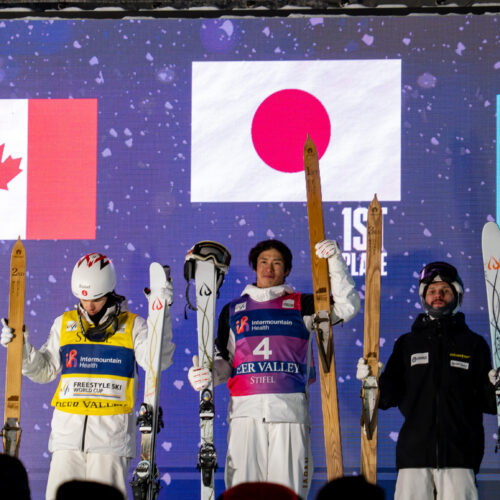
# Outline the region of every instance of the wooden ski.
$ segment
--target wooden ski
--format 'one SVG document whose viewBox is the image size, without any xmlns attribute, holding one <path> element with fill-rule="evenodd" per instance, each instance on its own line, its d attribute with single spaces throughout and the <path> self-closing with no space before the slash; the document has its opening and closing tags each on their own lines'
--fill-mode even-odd
<svg viewBox="0 0 500 500">
<path fill-rule="evenodd" d="M 343 467 L 340 426 L 333 340 L 330 316 L 330 288 L 327 261 L 316 256 L 315 249 L 315 244 L 324 239 L 324 226 L 322 206 L 321 184 L 317 149 L 308 135 L 303 152 L 306 181 L 310 244 L 312 267 L 315 314 L 315 325 L 319 356 L 321 361 L 320 372 L 325 447 L 328 481 L 343 476 Z"/>
<path fill-rule="evenodd" d="M 4 415 L 4 425 L 2 430 L 4 453 L 13 456 L 18 456 L 21 433 L 20 423 L 22 367 L 25 288 L 25 276 L 26 264 L 24 247 L 19 237 L 13 248 L 11 256 L 10 281 L 8 325 L 14 329 L 14 338 L 8 345 L 7 352 L 5 398 Z"/>
<path fill-rule="evenodd" d="M 380 318 L 381 259 L 382 243 L 382 210 L 376 195 L 375 195 L 368 209 L 367 232 L 367 262 L 365 280 L 365 307 L 364 330 L 364 356 L 371 370 L 371 375 L 363 380 L 361 397 L 362 401 L 361 434 L 361 472 L 369 483 L 376 484 L 377 466 L 377 426 L 379 350 Z"/>
</svg>

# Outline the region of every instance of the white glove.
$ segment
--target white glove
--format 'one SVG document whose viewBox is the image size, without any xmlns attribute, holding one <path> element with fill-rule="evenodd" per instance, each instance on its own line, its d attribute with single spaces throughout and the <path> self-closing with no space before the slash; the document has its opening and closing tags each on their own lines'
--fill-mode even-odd
<svg viewBox="0 0 500 500">
<path fill-rule="evenodd" d="M 1 319 L 2 327 L 2 331 L 0 337 L 0 342 L 3 346 L 7 348 L 9 343 L 11 342 L 14 337 L 14 329 L 8 326 L 8 320 L 4 318 Z M 29 331 L 25 324 L 23 327 L 23 344 L 24 342 L 23 354 L 27 347 L 32 347 L 29 343 L 28 336 L 29 338 Z"/>
<path fill-rule="evenodd" d="M 192 360 L 194 365 L 189 369 L 188 374 L 188 379 L 190 383 L 194 390 L 199 391 L 203 390 L 209 384 L 211 380 L 211 374 L 208 368 L 199 366 L 199 356 L 195 355 Z"/>
<path fill-rule="evenodd" d="M 319 258 L 323 258 L 327 259 L 336 255 L 341 252 L 338 243 L 335 241 L 326 239 L 319 242 L 315 245 L 316 256 Z"/>
<path fill-rule="evenodd" d="M 367 363 L 367 361 L 363 358 L 359 358 L 357 366 L 356 378 L 359 380 L 362 380 L 371 375 L 371 371 L 370 367 Z"/>
<path fill-rule="evenodd" d="M 372 375 L 370 366 L 369 366 L 367 362 L 363 357 L 358 360 L 356 378 L 359 380 L 363 380 L 367 377 Z M 378 374 L 380 375 L 384 366 L 383 362 L 378 361 Z"/>
<path fill-rule="evenodd" d="M 165 300 L 168 306 L 172 305 L 174 295 L 173 286 L 170 280 L 168 280 L 165 287 L 160 288 L 158 292 L 158 296 L 161 300 Z M 151 295 L 151 291 L 149 288 L 145 288 L 144 293 L 147 300 L 149 301 Z"/>
<path fill-rule="evenodd" d="M 168 280 L 165 287 L 161 288 L 159 295 L 161 299 L 166 301 L 167 305 L 172 305 L 174 297 L 174 292 L 172 282 Z"/>
<path fill-rule="evenodd" d="M 14 336 L 13 331 L 14 333 L 14 330 L 8 326 L 7 319 L 3 318 L 1 319 L 2 329 L 0 337 L 0 341 L 1 345 L 7 348 L 9 343 L 11 342 Z"/>
<path fill-rule="evenodd" d="M 498 369 L 492 369 L 488 372 L 488 376 L 491 384 L 496 387 L 496 386 L 500 380 L 500 368 Z M 3 342 L 3 330 L 2 332 L 2 344 Z"/>
</svg>

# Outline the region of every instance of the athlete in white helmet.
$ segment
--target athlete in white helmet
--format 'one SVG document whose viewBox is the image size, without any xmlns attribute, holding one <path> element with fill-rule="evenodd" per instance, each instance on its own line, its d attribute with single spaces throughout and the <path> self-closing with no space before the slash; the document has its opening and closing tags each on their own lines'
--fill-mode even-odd
<svg viewBox="0 0 500 500">
<path fill-rule="evenodd" d="M 497 413 L 494 390 L 490 383 L 491 357 L 488 345 L 483 337 L 471 331 L 465 322 L 465 315 L 459 311 L 464 293 L 463 283 L 455 267 L 445 262 L 431 262 L 420 271 L 419 292 L 424 312 L 417 317 L 410 332 L 398 338 L 379 382 L 380 391 L 379 408 L 384 409 L 397 406 L 405 419 L 398 437 L 396 449 L 396 464 L 398 472 L 395 494 L 395 500 L 476 500 L 478 496 L 475 480 L 484 452 L 483 413 Z M 363 379 L 371 373 L 365 359 L 359 359 L 356 378 Z"/>
<path fill-rule="evenodd" d="M 146 363 L 148 327 L 144 319 L 126 310 L 124 297 L 115 293 L 116 273 L 112 261 L 98 252 L 83 256 L 74 266 L 71 282 L 72 293 L 80 300 L 75 309 L 64 313 L 54 320 L 47 342 L 38 350 L 29 343 L 27 328 L 24 333 L 23 362 L 23 374 L 36 383 L 50 383 L 60 374 L 60 381 L 52 401 L 54 408 L 49 445 L 52 456 L 46 492 L 46 500 L 55 500 L 58 486 L 69 480 L 91 480 L 113 485 L 121 490 L 126 498 L 126 487 L 130 461 L 136 454 L 136 418 L 133 410 L 138 384 L 136 362 L 144 368 Z M 171 332 L 165 332 L 162 349 L 162 370 L 171 365 L 174 348 Z M 14 336 L 6 320 L 2 320 L 3 325 L 0 342 L 5 348 Z M 169 283 L 163 291 L 163 297 L 170 304 L 174 294 Z"/>
<path fill-rule="evenodd" d="M 229 430 L 225 472 L 225 480 L 227 489 L 245 482 L 273 482 L 288 486 L 305 500 L 311 483 L 313 468 L 309 435 L 311 422 L 309 413 L 308 386 L 315 379 L 311 355 L 314 308 L 313 295 L 296 293 L 285 281 L 292 268 L 292 253 L 284 243 L 276 240 L 263 240 L 249 252 L 249 263 L 256 274 L 256 283 L 246 286 L 241 295 L 223 308 L 219 317 L 214 364 L 214 384 L 227 382 L 231 397 L 228 409 Z M 347 321 L 355 316 L 360 306 L 360 299 L 336 241 L 325 240 L 316 244 L 316 255 L 327 259 L 332 293 L 331 322 L 335 324 Z M 199 367 L 196 356 L 188 373 L 188 379 L 195 390 L 202 390 L 209 380 L 210 372 L 205 368 Z"/>
</svg>

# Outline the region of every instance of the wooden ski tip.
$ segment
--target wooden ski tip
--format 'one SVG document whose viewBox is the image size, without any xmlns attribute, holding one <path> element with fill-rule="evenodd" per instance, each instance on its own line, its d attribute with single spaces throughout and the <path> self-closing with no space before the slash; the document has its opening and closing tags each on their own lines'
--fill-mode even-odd
<svg viewBox="0 0 500 500">
<path fill-rule="evenodd" d="M 18 255 L 24 254 L 25 251 L 24 246 L 19 236 L 17 241 L 16 239 L 16 241 L 13 246 L 12 251 L 13 254 Z"/>
<path fill-rule="evenodd" d="M 311 138 L 309 134 L 307 134 L 307 138 L 304 147 L 304 149 L 312 148 L 316 149 L 315 145 Z"/>
<path fill-rule="evenodd" d="M 369 208 L 369 210 L 380 210 L 381 208 L 381 206 L 376 194 L 375 193 L 374 197 L 370 203 Z"/>
</svg>

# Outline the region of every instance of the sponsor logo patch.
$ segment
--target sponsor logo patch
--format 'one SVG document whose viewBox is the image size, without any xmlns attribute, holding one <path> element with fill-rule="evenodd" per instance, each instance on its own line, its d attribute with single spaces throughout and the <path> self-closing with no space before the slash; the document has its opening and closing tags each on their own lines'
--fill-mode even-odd
<svg viewBox="0 0 500 500">
<path fill-rule="evenodd" d="M 235 313 L 246 310 L 246 304 L 244 301 L 243 303 L 237 304 L 235 307 Z"/>
<path fill-rule="evenodd" d="M 462 369 L 467 370 L 469 369 L 469 364 L 470 363 L 461 361 L 453 360 L 454 359 L 450 360 L 450 366 L 453 367 Z"/>
<path fill-rule="evenodd" d="M 77 331 L 78 327 L 78 325 L 76 321 L 68 321 L 67 325 L 66 326 L 66 331 L 69 332 L 73 331 Z"/>
<path fill-rule="evenodd" d="M 424 364 L 428 364 L 429 362 L 429 353 L 416 353 L 411 355 L 411 366 L 419 365 Z"/>
</svg>

